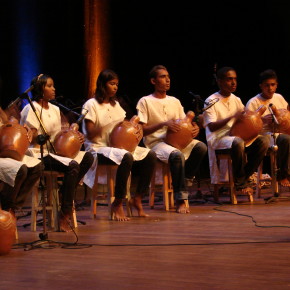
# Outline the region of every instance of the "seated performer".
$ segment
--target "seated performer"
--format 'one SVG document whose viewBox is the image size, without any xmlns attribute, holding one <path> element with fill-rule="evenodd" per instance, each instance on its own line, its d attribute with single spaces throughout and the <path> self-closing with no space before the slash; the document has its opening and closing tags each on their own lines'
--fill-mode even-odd
<svg viewBox="0 0 290 290">
<path fill-rule="evenodd" d="M 174 147 L 165 143 L 164 140 L 168 128 L 175 132 L 180 130 L 180 125 L 176 124 L 173 120 L 185 118 L 185 113 L 181 104 L 177 98 L 167 95 L 167 92 L 170 88 L 170 76 L 165 66 L 157 65 L 152 68 L 149 75 L 151 84 L 154 86 L 154 92 L 147 96 L 142 97 L 137 104 L 138 115 L 143 126 L 144 134 L 144 143 L 146 147 L 156 152 L 157 158 L 162 161 L 169 164 L 172 177 L 172 181 L 176 204 L 176 211 L 179 213 L 189 213 L 189 209 L 186 205 L 185 200 L 188 200 L 188 191 L 185 184 L 185 178 L 192 179 L 199 169 L 201 163 L 207 151 L 207 147 L 204 143 L 194 139 L 181 151 Z M 196 123 L 192 123 L 193 127 L 192 132 L 192 138 L 195 138 L 199 133 L 199 128 Z"/>
<path fill-rule="evenodd" d="M 52 149 L 50 147 L 57 133 L 61 131 L 61 120 L 60 109 L 56 106 L 50 103 L 49 101 L 55 99 L 55 89 L 53 79 L 47 75 L 42 74 L 30 81 L 33 88 L 31 92 L 33 97 L 33 104 L 43 124 L 51 142 L 46 142 L 43 161 L 46 170 L 53 170 L 65 173 L 64 174 L 63 182 L 60 189 L 61 199 L 61 211 L 59 217 L 60 230 L 66 232 L 71 230 L 69 219 L 71 215 L 73 207 L 73 201 L 75 197 L 76 188 L 83 177 L 92 165 L 94 160 L 93 155 L 87 152 L 80 151 L 74 159 L 59 156 L 52 153 Z M 39 136 L 44 135 L 39 121 L 31 105 L 27 104 L 23 109 L 21 113 L 21 123 L 29 126 L 33 133 L 32 146 L 29 152 L 41 159 L 39 145 Z M 79 137 L 81 142 L 84 142 L 84 137 L 79 131 Z"/>
<path fill-rule="evenodd" d="M 137 210 L 139 217 L 144 217 L 149 216 L 143 211 L 142 201 L 142 197 L 148 193 L 150 183 L 154 169 L 156 160 L 156 154 L 148 149 L 137 146 L 133 152 L 118 148 L 110 147 L 109 142 L 110 134 L 116 124 L 124 120 L 127 115 L 116 99 L 116 95 L 118 88 L 119 79 L 117 74 L 113 70 L 106 69 L 99 73 L 96 85 L 95 97 L 90 99 L 83 105 L 83 109 L 89 110 L 83 123 L 83 131 L 86 137 L 85 146 L 86 150 L 97 156 L 98 164 L 119 164 L 116 175 L 115 194 L 115 199 L 112 205 L 112 219 L 119 221 L 127 221 L 130 219 L 125 216 L 122 203 L 123 198 L 126 196 L 127 188 L 127 181 L 132 170 L 132 177 L 137 176 L 138 182 L 135 195 L 129 202 Z M 94 172 L 91 181 L 93 185 Z"/>
<path fill-rule="evenodd" d="M 11 212 L 15 218 L 15 210 L 20 209 L 24 204 L 26 199 L 31 192 L 33 187 L 40 177 L 41 176 L 42 164 L 39 159 L 24 155 L 23 159 L 20 161 L 10 158 L 6 158 L 0 157 L 0 204 L 3 210 Z M 1 126 L 8 122 L 8 118 L 5 112 L 0 107 L 0 126 Z M 27 133 L 27 137 L 30 143 L 32 137 L 29 130 Z M 0 150 L 0 154 L 2 153 Z"/>
<path fill-rule="evenodd" d="M 208 150 L 210 167 L 211 181 L 213 185 L 219 183 L 220 173 L 217 166 L 215 152 L 216 149 L 227 149 L 231 148 L 231 155 L 233 167 L 234 182 L 237 190 L 241 190 L 242 192 L 251 196 L 253 192 L 248 181 L 249 178 L 258 167 L 266 153 L 269 146 L 269 139 L 264 136 L 259 136 L 250 144 L 245 144 L 244 140 L 239 137 L 229 136 L 230 130 L 235 120 L 241 116 L 245 108 L 241 101 L 234 93 L 237 87 L 237 75 L 235 70 L 230 67 L 223 67 L 217 71 L 217 83 L 219 87 L 219 91 L 213 94 L 206 99 L 207 104 L 216 99 L 220 100 L 215 105 L 211 107 L 203 113 L 204 119 L 204 126 L 206 126 L 206 136 L 208 144 Z"/>
<path fill-rule="evenodd" d="M 269 105 L 271 104 L 275 105 L 276 109 L 288 109 L 288 103 L 281 94 L 276 93 L 278 85 L 278 78 L 275 71 L 269 69 L 264 71 L 260 75 L 260 80 L 259 84 L 262 92 L 258 94 L 247 102 L 246 107 L 254 112 L 260 105 L 265 105 L 267 108 L 263 115 L 264 123 L 270 124 L 274 122 L 273 118 L 269 109 Z M 276 143 L 278 147 L 277 156 L 277 169 L 278 167 L 277 179 L 282 186 L 290 187 L 290 136 L 287 134 L 280 134 L 276 133 Z M 269 135 L 275 132 L 264 132 Z M 271 139 L 272 146 L 274 143 L 273 137 Z"/>
</svg>

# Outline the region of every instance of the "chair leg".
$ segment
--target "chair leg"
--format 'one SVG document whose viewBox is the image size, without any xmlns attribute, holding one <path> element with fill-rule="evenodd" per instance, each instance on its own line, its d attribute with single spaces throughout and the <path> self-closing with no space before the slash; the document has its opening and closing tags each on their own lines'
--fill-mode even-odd
<svg viewBox="0 0 290 290">
<path fill-rule="evenodd" d="M 35 232 L 36 230 L 37 220 L 37 216 L 39 200 L 39 193 L 38 189 L 39 183 L 37 183 L 34 187 L 32 191 L 32 198 L 31 215 L 31 231 Z"/>
<path fill-rule="evenodd" d="M 261 196 L 261 187 L 262 173 L 263 165 L 263 161 L 262 161 L 258 168 L 257 173 L 256 188 L 256 197 L 260 198 Z"/>
<path fill-rule="evenodd" d="M 126 200 L 126 204 L 127 216 L 132 217 L 132 212 L 130 204 L 131 194 L 130 190 L 131 186 L 131 173 L 130 173 L 127 183 L 127 189 Z"/>
<path fill-rule="evenodd" d="M 218 184 L 214 184 L 214 190 L 213 194 L 214 200 L 215 203 L 219 203 L 219 185 Z"/>
<path fill-rule="evenodd" d="M 233 204 L 237 204 L 236 192 L 234 184 L 233 172 L 232 165 L 232 161 L 229 157 L 228 162 L 229 179 L 230 187 L 230 195 L 231 203 Z"/>
<path fill-rule="evenodd" d="M 276 162 L 274 154 L 277 154 L 274 152 L 270 154 L 271 170 L 272 186 L 272 194 L 275 195 L 275 193 L 279 193 L 279 184 L 277 180 L 276 171 Z"/>
<path fill-rule="evenodd" d="M 78 224 L 76 214 L 75 204 L 73 201 L 73 207 L 72 212 L 70 217 L 72 224 L 73 228 L 77 228 L 78 226 Z"/>
<path fill-rule="evenodd" d="M 167 173 L 166 172 L 165 165 L 163 165 L 163 197 L 164 207 L 166 211 L 169 211 L 169 196 L 168 192 L 169 188 L 169 178 Z"/>
<path fill-rule="evenodd" d="M 151 209 L 154 209 L 155 197 L 155 183 L 156 173 L 156 169 L 154 169 L 154 170 L 151 181 L 149 195 L 149 205 Z"/>
<path fill-rule="evenodd" d="M 96 173 L 95 182 L 91 191 L 91 215 L 92 219 L 96 219 L 97 209 L 97 202 L 98 186 L 98 173 Z"/>
</svg>

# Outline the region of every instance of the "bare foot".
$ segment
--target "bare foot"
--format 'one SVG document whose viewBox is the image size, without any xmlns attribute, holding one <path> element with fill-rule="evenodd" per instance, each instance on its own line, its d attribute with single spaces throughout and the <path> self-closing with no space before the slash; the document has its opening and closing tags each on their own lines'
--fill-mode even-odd
<svg viewBox="0 0 290 290">
<path fill-rule="evenodd" d="M 70 215 L 68 214 L 64 214 L 60 213 L 59 218 L 59 227 L 61 232 L 71 232 L 72 230 L 71 226 L 70 225 Z"/>
<path fill-rule="evenodd" d="M 176 212 L 178 213 L 187 214 L 185 213 L 190 213 L 190 211 L 186 204 L 184 200 L 178 200 L 180 201 L 176 201 Z"/>
<path fill-rule="evenodd" d="M 149 215 L 144 212 L 142 204 L 142 200 L 141 197 L 137 196 L 135 197 L 130 199 L 129 201 L 130 207 L 134 207 L 137 210 L 139 218 L 140 217 L 149 217 Z"/>
<path fill-rule="evenodd" d="M 290 180 L 289 182 L 288 178 L 286 178 L 281 180 L 278 182 L 282 185 L 280 186 L 289 187 L 290 187 Z"/>
<path fill-rule="evenodd" d="M 122 203 L 117 203 L 113 202 L 111 206 L 111 212 L 112 220 L 121 221 L 127 221 L 131 220 L 129 218 L 125 216 Z"/>
<path fill-rule="evenodd" d="M 253 202 L 253 189 L 249 187 L 247 187 L 242 189 L 241 188 L 241 193 L 243 194 L 247 194 L 249 198 L 249 201 L 252 202 Z"/>
</svg>

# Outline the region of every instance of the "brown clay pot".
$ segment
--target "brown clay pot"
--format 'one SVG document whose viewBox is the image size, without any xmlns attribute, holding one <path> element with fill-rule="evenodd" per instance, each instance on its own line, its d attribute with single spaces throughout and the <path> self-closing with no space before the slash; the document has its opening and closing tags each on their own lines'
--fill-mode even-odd
<svg viewBox="0 0 290 290">
<path fill-rule="evenodd" d="M 27 134 L 27 129 L 22 126 L 18 122 L 15 118 L 11 118 L 8 122 L 0 127 L 0 157 L 11 158 L 20 161 L 22 160 L 28 148 L 30 143 Z"/>
<path fill-rule="evenodd" d="M 109 139 L 110 146 L 113 147 L 128 150 L 126 151 L 132 152 L 134 151 L 140 142 L 143 136 L 143 131 L 142 127 L 139 123 L 140 119 L 138 116 L 134 115 L 130 120 L 125 120 L 117 124 L 116 124 L 111 133 Z"/>
<path fill-rule="evenodd" d="M 15 241 L 16 227 L 16 221 L 12 214 L 6 211 L 2 210 L 0 210 L 0 255 L 4 255 L 8 254 L 11 250 L 12 246 Z"/>
<path fill-rule="evenodd" d="M 80 141 L 78 132 L 79 126 L 78 124 L 74 123 L 69 127 L 70 128 L 61 131 L 56 135 L 53 144 L 57 155 L 70 158 L 75 158 L 79 152 L 81 148 L 82 144 Z"/>
<path fill-rule="evenodd" d="M 189 145 L 193 138 L 192 134 L 193 124 L 192 126 L 192 121 L 195 116 L 194 112 L 192 111 L 188 111 L 184 119 L 179 119 L 175 120 L 175 123 L 180 125 L 181 127 L 179 131 L 175 132 L 169 129 L 168 128 L 167 133 L 165 138 L 165 142 L 170 145 L 180 150 L 184 149 L 185 147 Z"/>
<path fill-rule="evenodd" d="M 285 109 L 277 109 L 275 105 L 272 105 L 271 107 L 274 114 L 278 122 L 278 125 L 275 125 L 275 132 L 283 133 L 286 134 L 290 134 L 290 114 L 289 110 Z M 267 131 L 273 131 L 274 129 L 273 123 L 271 124 L 265 124 L 265 129 L 266 127 Z"/>
<path fill-rule="evenodd" d="M 230 131 L 230 136 L 236 136 L 241 138 L 247 143 L 254 139 L 255 138 L 259 135 L 263 128 L 263 122 L 261 117 L 267 108 L 263 105 L 261 105 L 255 112 L 247 109 L 244 111 L 240 118 L 235 121 Z"/>
</svg>

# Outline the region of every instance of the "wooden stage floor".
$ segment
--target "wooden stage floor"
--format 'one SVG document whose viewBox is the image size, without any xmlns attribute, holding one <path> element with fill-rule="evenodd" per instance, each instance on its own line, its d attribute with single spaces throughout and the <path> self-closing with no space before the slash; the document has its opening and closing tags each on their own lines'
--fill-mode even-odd
<svg viewBox="0 0 290 290">
<path fill-rule="evenodd" d="M 84 206 L 77 211 L 78 220 L 85 221 L 86 225 L 79 224 L 75 233 L 48 232 L 48 238 L 51 242 L 45 241 L 41 246 L 38 242 L 43 227 L 39 226 L 37 232 L 31 232 L 29 227 L 21 226 L 30 221 L 29 217 L 23 217 L 18 220 L 19 240 L 8 255 L 0 257 L 2 264 L 0 275 L 0 289 L 146 289 L 290 289 L 290 200 L 281 200 L 271 203 L 265 203 L 264 198 L 271 196 L 269 190 L 264 190 L 262 198 L 255 200 L 254 204 L 249 204 L 245 196 L 238 196 L 239 205 L 231 205 L 226 194 L 221 196 L 221 204 L 215 204 L 210 193 L 210 187 L 207 181 L 202 183 L 202 198 L 197 200 L 193 191 L 190 201 L 191 213 L 185 215 L 163 211 L 161 201 L 157 201 L 154 210 L 148 208 L 148 200 L 144 200 L 145 211 L 151 214 L 149 218 L 134 217 L 128 222 L 117 222 L 108 220 L 107 206 L 98 206 L 98 216 L 96 220 L 90 219 L 90 206 Z M 290 197 L 290 193 L 284 189 L 282 197 Z"/>
</svg>

